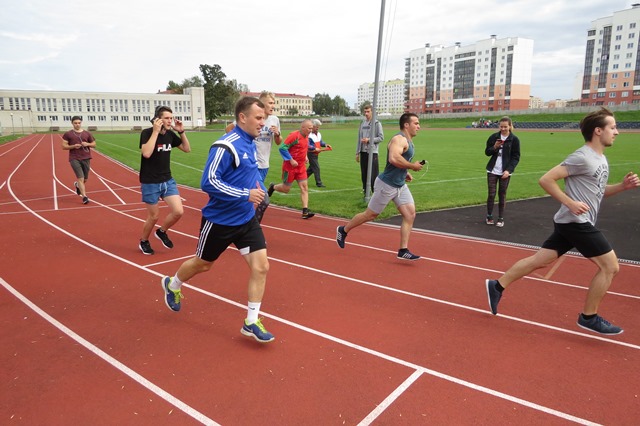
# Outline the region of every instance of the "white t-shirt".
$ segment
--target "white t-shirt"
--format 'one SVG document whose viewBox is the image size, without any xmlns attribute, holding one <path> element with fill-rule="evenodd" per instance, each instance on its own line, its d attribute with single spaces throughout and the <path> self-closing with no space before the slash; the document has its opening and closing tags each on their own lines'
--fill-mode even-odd
<svg viewBox="0 0 640 426">
<path fill-rule="evenodd" d="M 276 126 L 280 133 L 280 124 L 278 116 L 270 115 L 265 121 L 265 123 L 261 131 L 259 136 L 255 138 L 255 141 L 257 153 L 257 161 L 259 169 L 268 169 L 271 149 L 271 145 L 274 140 L 275 136 L 270 129 L 271 126 Z"/>
</svg>

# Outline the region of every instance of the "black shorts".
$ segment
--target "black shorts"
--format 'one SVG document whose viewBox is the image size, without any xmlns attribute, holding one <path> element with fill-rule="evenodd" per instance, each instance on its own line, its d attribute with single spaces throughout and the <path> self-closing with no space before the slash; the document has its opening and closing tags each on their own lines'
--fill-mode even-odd
<svg viewBox="0 0 640 426">
<path fill-rule="evenodd" d="M 223 253 L 230 244 L 234 244 L 242 256 L 262 249 L 266 249 L 266 240 L 259 222 L 253 217 L 250 221 L 243 225 L 235 226 L 227 226 L 214 224 L 203 217 L 202 218 L 198 244 L 196 252 L 197 257 L 208 262 L 213 262 Z"/>
<path fill-rule="evenodd" d="M 562 224 L 554 223 L 554 231 L 550 237 L 543 243 L 542 248 L 554 250 L 561 256 L 573 248 L 580 252 L 584 257 L 589 258 L 596 257 L 612 251 L 612 247 L 602 233 L 594 226 L 590 222 L 584 223 L 572 223 Z"/>
</svg>

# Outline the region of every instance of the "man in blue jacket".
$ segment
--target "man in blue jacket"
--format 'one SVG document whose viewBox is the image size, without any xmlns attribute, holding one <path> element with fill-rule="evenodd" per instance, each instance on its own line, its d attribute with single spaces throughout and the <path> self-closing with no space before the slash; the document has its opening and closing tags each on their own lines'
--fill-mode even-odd
<svg viewBox="0 0 640 426">
<path fill-rule="evenodd" d="M 170 309 L 177 312 L 181 305 L 181 285 L 196 275 L 209 270 L 230 244 L 234 244 L 249 266 L 251 272 L 248 285 L 248 314 L 240 331 L 243 335 L 251 337 L 262 343 L 274 341 L 274 336 L 265 329 L 258 316 L 266 284 L 266 278 L 269 267 L 266 248 L 266 241 L 259 223 L 255 216 L 255 208 L 265 197 L 265 191 L 261 185 L 258 171 L 257 156 L 254 140 L 259 134 L 264 124 L 265 117 L 264 106 L 258 98 L 244 97 L 235 106 L 236 127 L 213 144 L 210 150 L 201 181 L 201 187 L 209 196 L 209 201 L 202 211 L 202 218 L 198 244 L 195 256 L 183 263 L 173 277 L 164 276 L 161 282 L 165 295 L 165 302 Z"/>
</svg>

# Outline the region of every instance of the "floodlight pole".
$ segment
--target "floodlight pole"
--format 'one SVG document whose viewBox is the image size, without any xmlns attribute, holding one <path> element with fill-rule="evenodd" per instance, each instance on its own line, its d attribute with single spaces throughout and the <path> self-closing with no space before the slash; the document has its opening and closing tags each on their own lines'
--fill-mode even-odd
<svg viewBox="0 0 640 426">
<path fill-rule="evenodd" d="M 384 22 L 385 4 L 385 0 L 381 0 L 381 7 L 378 40 L 375 75 L 374 84 L 374 89 L 371 120 L 369 141 L 367 149 L 368 151 L 368 157 L 367 174 L 365 194 L 365 202 L 369 202 L 372 190 L 371 185 L 372 165 L 373 161 L 374 139 L 376 135 L 376 115 L 380 65 L 382 45 L 382 41 Z"/>
<path fill-rule="evenodd" d="M 13 120 L 14 114 L 12 113 L 10 113 L 12 125 L 12 135 L 15 134 L 14 119 Z"/>
</svg>

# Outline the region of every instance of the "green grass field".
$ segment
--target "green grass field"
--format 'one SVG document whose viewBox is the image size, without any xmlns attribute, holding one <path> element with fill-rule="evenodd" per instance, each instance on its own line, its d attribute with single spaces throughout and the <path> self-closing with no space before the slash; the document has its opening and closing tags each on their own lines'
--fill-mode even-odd
<svg viewBox="0 0 640 426">
<path fill-rule="evenodd" d="M 488 159 L 484 154 L 485 139 L 495 130 L 465 129 L 432 129 L 423 127 L 415 139 L 416 160 L 425 159 L 430 163 L 428 173 L 414 173 L 415 181 L 410 185 L 416 204 L 417 211 L 424 211 L 482 204 L 486 201 L 486 173 L 484 168 Z M 359 165 L 355 161 L 356 125 L 333 125 L 326 123 L 321 129 L 323 140 L 331 144 L 334 150 L 320 154 L 322 179 L 327 188 L 316 188 L 312 180 L 310 187 L 310 209 L 315 212 L 348 218 L 366 208 L 361 190 Z M 521 160 L 512 179 L 508 194 L 509 201 L 546 195 L 536 182 L 543 173 L 560 162 L 571 152 L 583 144 L 581 136 L 578 132 L 536 132 L 515 130 L 521 141 Z M 179 183 L 198 188 L 209 145 L 222 135 L 222 131 L 188 132 L 193 151 L 188 155 L 176 149 L 172 155 L 172 173 Z M 610 183 L 618 182 L 627 171 L 640 171 L 640 133 L 621 133 L 613 146 L 606 151 L 610 166 Z M 124 134 L 97 133 L 98 150 L 138 171 L 140 158 L 138 133 Z M 288 195 L 274 193 L 272 204 L 301 208 L 299 191 L 296 184 Z M 281 158 L 275 146 L 272 150 L 270 170 L 266 183 L 280 181 Z M 386 142 L 396 131 L 397 127 L 385 123 L 384 129 Z M 384 218 L 398 214 L 392 203 L 379 217 Z M 386 152 L 380 149 L 380 170 L 384 167 Z M 295 128 L 282 128 L 285 135 Z"/>
</svg>

